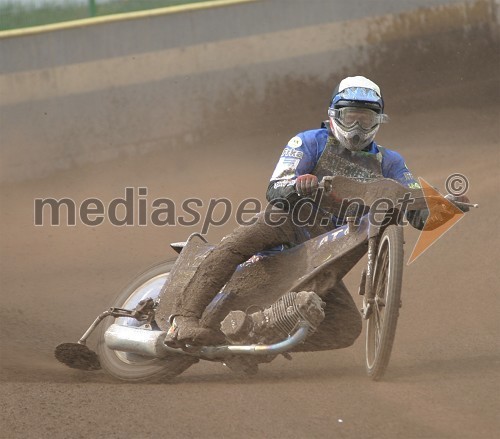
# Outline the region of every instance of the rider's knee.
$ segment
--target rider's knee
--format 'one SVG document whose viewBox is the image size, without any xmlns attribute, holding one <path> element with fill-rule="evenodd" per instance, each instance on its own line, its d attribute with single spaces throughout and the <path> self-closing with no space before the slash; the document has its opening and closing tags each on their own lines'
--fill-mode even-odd
<svg viewBox="0 0 500 439">
<path fill-rule="evenodd" d="M 352 318 L 349 323 L 349 325 L 347 329 L 343 335 L 343 341 L 344 347 L 348 347 L 354 344 L 354 342 L 358 339 L 361 334 L 362 330 L 362 320 L 359 314 L 355 317 L 357 318 Z"/>
</svg>

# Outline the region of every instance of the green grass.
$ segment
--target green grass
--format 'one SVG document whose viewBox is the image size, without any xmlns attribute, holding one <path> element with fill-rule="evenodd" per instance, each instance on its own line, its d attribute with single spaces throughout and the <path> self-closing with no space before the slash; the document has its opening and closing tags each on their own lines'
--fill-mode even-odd
<svg viewBox="0 0 500 439">
<path fill-rule="evenodd" d="M 91 17 L 91 10 L 89 5 L 68 5 L 50 4 L 37 8 L 27 6 L 20 4 L 14 2 L 0 6 L 0 31 L 36 26 L 80 19 Z M 96 5 L 95 15 L 99 16 L 159 8 L 164 7 L 192 3 L 199 3 L 207 0 L 111 0 L 113 1 Z"/>
</svg>

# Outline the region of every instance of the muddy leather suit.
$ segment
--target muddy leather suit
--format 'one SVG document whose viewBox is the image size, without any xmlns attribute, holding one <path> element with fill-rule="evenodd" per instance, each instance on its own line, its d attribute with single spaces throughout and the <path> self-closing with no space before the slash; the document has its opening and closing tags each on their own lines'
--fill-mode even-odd
<svg viewBox="0 0 500 439">
<path fill-rule="evenodd" d="M 278 227 L 267 224 L 265 212 L 257 213 L 257 220 L 253 225 L 240 227 L 224 238 L 206 257 L 201 263 L 183 291 L 170 292 L 177 295 L 171 315 L 200 318 L 205 308 L 231 277 L 238 265 L 246 261 L 255 253 L 281 245 L 292 246 L 329 231 L 338 226 L 339 219 L 332 217 L 329 226 L 321 226 L 318 221 L 311 226 L 295 226 L 291 212 L 283 212 L 280 200 L 286 199 L 292 207 L 300 198 L 294 186 L 296 176 L 304 174 L 315 174 L 319 180 L 326 175 L 351 177 L 362 181 L 383 177 L 395 179 L 407 187 L 420 187 L 407 168 L 402 157 L 397 153 L 378 146 L 373 141 L 365 151 L 352 152 L 342 147 L 326 128 L 301 133 L 291 139 L 281 156 L 271 179 L 267 193 L 267 199 L 286 217 L 286 221 Z M 359 313 L 349 293 L 345 299 L 346 312 L 359 317 Z M 354 330 L 359 334 L 361 321 Z M 324 217 L 319 215 L 318 220 Z"/>
</svg>

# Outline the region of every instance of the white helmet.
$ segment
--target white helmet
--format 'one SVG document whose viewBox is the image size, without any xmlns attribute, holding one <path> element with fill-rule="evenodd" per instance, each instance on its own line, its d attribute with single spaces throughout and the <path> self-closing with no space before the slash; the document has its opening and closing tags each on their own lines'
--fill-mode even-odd
<svg viewBox="0 0 500 439">
<path fill-rule="evenodd" d="M 379 129 L 380 123 L 384 123 L 388 121 L 387 115 L 383 114 L 384 104 L 379 87 L 372 81 L 362 76 L 346 77 L 341 81 L 334 91 L 328 112 L 330 122 L 330 126 L 335 136 L 344 147 L 352 151 L 360 151 L 370 145 Z"/>
</svg>

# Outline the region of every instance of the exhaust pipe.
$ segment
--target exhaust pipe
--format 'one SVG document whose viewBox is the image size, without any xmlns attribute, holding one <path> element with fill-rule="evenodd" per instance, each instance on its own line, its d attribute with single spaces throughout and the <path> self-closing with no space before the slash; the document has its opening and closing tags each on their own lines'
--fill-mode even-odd
<svg viewBox="0 0 500 439">
<path fill-rule="evenodd" d="M 156 358 L 163 358 L 167 356 L 169 352 L 164 349 L 163 341 L 167 333 L 164 331 L 157 331 L 142 329 L 134 327 L 112 324 L 106 331 L 104 335 L 105 344 L 109 348 L 113 350 L 136 354 Z"/>
<path fill-rule="evenodd" d="M 253 356 L 272 355 L 280 354 L 288 351 L 305 340 L 311 327 L 306 321 L 300 321 L 295 332 L 286 339 L 280 342 L 269 345 L 256 344 L 248 345 L 234 345 L 208 346 L 200 347 L 197 353 L 189 353 L 182 350 L 166 346 L 163 342 L 166 335 L 166 331 L 155 331 L 142 329 L 114 324 L 109 327 L 105 333 L 104 338 L 107 347 L 113 350 L 119 351 L 157 358 L 164 358 L 172 354 L 177 354 L 194 356 L 211 360 L 216 359 L 224 359 L 230 356 L 237 355 L 249 355 Z"/>
<path fill-rule="evenodd" d="M 288 351 L 305 340 L 311 328 L 309 324 L 305 321 L 300 321 L 294 334 L 290 336 L 286 339 L 280 342 L 269 345 L 256 344 L 248 345 L 229 345 L 205 347 L 201 348 L 201 354 L 206 358 L 211 359 L 223 359 L 235 355 L 250 355 L 254 356 L 273 355 L 277 355 Z"/>
</svg>

